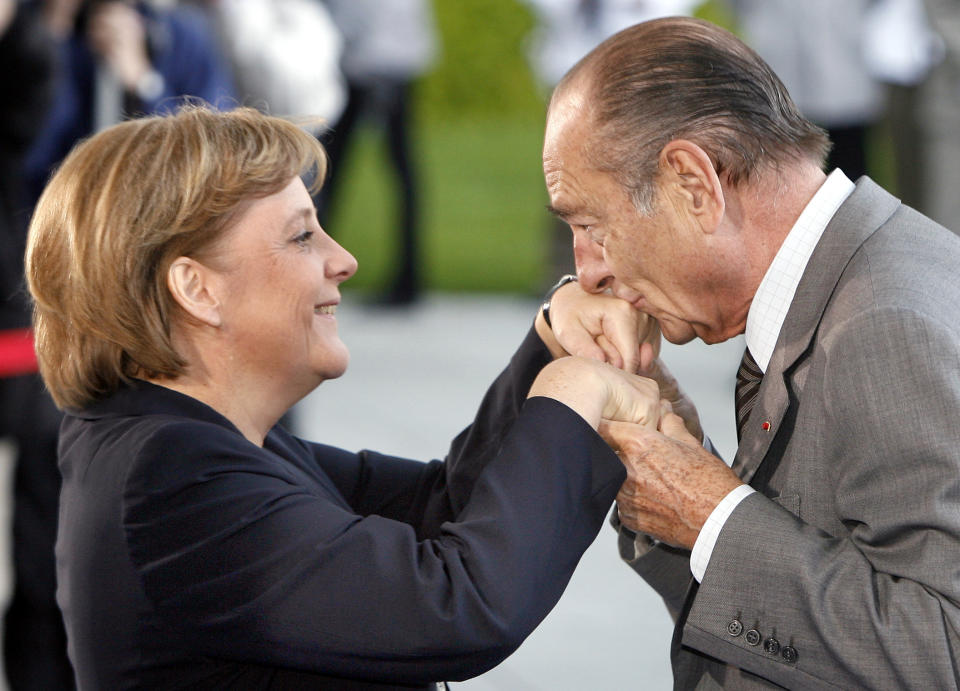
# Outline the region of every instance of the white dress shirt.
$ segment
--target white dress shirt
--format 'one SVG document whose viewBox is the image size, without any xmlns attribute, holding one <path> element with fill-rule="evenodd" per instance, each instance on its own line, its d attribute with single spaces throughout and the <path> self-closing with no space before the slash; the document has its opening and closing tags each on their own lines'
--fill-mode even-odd
<svg viewBox="0 0 960 691">
<path fill-rule="evenodd" d="M 853 191 L 856 186 L 837 168 L 830 174 L 800 215 L 779 249 L 758 288 L 748 312 L 745 334 L 748 349 L 762 371 L 766 371 L 795 292 L 809 260 L 827 225 L 839 207 Z M 726 521 L 738 504 L 756 490 L 746 485 L 741 485 L 729 493 L 712 512 L 701 530 L 691 553 L 690 568 L 698 583 L 702 580 L 718 537 Z"/>
</svg>

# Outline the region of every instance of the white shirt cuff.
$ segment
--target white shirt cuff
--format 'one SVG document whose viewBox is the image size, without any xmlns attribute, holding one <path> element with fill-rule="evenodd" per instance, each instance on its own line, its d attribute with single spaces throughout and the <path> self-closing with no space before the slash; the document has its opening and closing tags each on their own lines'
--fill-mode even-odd
<svg viewBox="0 0 960 691">
<path fill-rule="evenodd" d="M 708 517 L 696 540 L 691 553 L 690 562 L 690 568 L 695 580 L 701 582 L 709 562 L 714 546 L 725 523 L 734 510 L 743 499 L 756 491 L 748 485 L 743 484 L 737 487 L 727 494 Z"/>
</svg>

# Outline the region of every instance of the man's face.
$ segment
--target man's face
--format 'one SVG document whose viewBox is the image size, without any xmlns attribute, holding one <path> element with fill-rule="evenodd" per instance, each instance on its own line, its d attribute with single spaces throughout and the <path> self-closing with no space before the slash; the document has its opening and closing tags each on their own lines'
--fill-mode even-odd
<svg viewBox="0 0 960 691">
<path fill-rule="evenodd" d="M 717 278 L 717 260 L 704 240 L 699 226 L 686 211 L 683 199 L 659 188 L 651 216 L 640 214 L 627 192 L 612 174 L 598 170 L 591 160 L 584 144 L 591 141 L 592 127 L 576 91 L 554 103 L 548 116 L 543 157 L 545 177 L 553 211 L 572 228 L 578 277 L 584 289 L 593 292 L 609 291 L 657 319 L 665 338 L 674 343 L 685 343 L 697 336 L 707 342 L 718 342 L 732 336 L 723 327 L 713 286 Z"/>
</svg>

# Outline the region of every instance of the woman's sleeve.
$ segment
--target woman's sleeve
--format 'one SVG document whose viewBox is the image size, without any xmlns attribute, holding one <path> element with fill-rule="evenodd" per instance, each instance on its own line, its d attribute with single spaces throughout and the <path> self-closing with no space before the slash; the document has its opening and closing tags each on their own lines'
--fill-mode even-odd
<svg viewBox="0 0 960 691">
<path fill-rule="evenodd" d="M 465 505 L 479 476 L 500 450 L 522 409 L 532 382 L 552 357 L 532 327 L 508 365 L 489 387 L 471 424 L 454 439 L 444 462 L 423 463 L 387 456 L 369 451 L 347 455 L 320 445 L 313 445 L 313 452 L 353 507 L 361 515 L 376 514 L 410 523 L 421 538 L 435 537 L 443 523 L 454 519 Z"/>
<path fill-rule="evenodd" d="M 131 556 L 160 619 L 186 647 L 215 658 L 408 684 L 471 677 L 496 665 L 522 642 L 559 599 L 580 557 L 593 540 L 625 474 L 613 452 L 577 414 L 550 398 L 528 400 L 478 476 L 456 520 L 441 524 L 434 539 L 419 539 L 411 525 L 377 515 L 361 516 L 313 484 L 297 477 L 298 469 L 225 434 L 214 440 L 173 428 L 155 436 L 139 456 L 128 479 L 124 517 Z"/>
</svg>

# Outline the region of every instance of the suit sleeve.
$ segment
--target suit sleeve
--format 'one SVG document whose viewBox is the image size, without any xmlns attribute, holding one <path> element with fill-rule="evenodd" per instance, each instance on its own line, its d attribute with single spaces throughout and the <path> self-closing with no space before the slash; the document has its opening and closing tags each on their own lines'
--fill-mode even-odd
<svg viewBox="0 0 960 691">
<path fill-rule="evenodd" d="M 473 676 L 495 666 L 521 643 L 558 600 L 583 552 L 593 540 L 626 474 L 614 453 L 577 414 L 552 399 L 536 398 L 526 401 L 496 452 L 486 461 L 456 518 L 438 526 L 436 538 L 420 539 L 411 525 L 379 515 L 359 516 L 350 506 L 299 481 L 291 464 L 274 462 L 230 433 L 211 439 L 176 426 L 154 436 L 137 458 L 126 485 L 124 520 L 131 556 L 159 619 L 200 655 L 348 677 L 411 684 Z"/>
<path fill-rule="evenodd" d="M 685 600 L 693 579 L 690 569 L 691 551 L 664 544 L 643 533 L 637 533 L 622 525 L 616 505 L 609 516 L 609 524 L 617 534 L 617 546 L 620 557 L 650 585 L 663 600 L 672 619 L 676 621 Z M 704 448 L 719 459 L 720 455 L 711 439 L 704 437 Z"/>
<path fill-rule="evenodd" d="M 480 475 L 500 451 L 507 436 L 521 412 L 532 382 L 540 371 L 552 358 L 532 327 L 510 362 L 488 389 L 471 424 L 454 439 L 444 462 L 433 461 L 425 464 L 366 451 L 356 455 L 339 453 L 333 456 L 328 448 L 314 445 L 314 452 L 324 453 L 323 465 L 356 512 L 362 515 L 376 514 L 409 523 L 421 538 L 436 537 L 443 523 L 453 519 L 463 510 Z"/>
<path fill-rule="evenodd" d="M 787 687 L 957 688 L 960 653 L 960 442 L 957 432 L 960 415 L 960 341 L 955 324 L 942 324 L 912 310 L 886 308 L 864 312 L 822 339 L 825 352 L 822 448 L 824 476 L 813 481 L 826 488 L 836 511 L 838 528 L 827 531 L 805 522 L 802 502 L 797 515 L 758 493 L 750 496 L 734 511 L 721 533 L 687 622 L 683 643 Z M 761 642 L 753 647 L 726 629 L 733 618 L 761 632 Z M 789 645 L 800 657 L 788 662 L 781 651 Z"/>
</svg>

